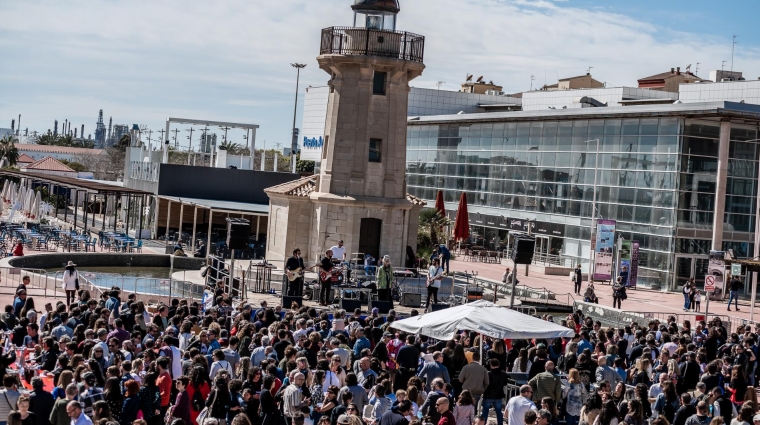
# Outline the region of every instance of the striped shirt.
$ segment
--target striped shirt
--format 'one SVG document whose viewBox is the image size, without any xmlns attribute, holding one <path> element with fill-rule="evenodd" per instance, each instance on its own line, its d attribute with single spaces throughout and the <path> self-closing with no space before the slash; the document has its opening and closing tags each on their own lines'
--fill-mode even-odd
<svg viewBox="0 0 760 425">
<path fill-rule="evenodd" d="M 283 402 L 283 411 L 285 416 L 292 418 L 296 416 L 300 412 L 300 408 L 302 400 L 301 388 L 291 383 L 283 392 L 282 398 Z"/>
</svg>

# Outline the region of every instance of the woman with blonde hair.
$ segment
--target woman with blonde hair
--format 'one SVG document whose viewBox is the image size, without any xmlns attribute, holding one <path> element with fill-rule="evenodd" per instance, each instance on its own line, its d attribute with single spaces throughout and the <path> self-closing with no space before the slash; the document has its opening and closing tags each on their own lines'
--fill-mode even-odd
<svg viewBox="0 0 760 425">
<path fill-rule="evenodd" d="M 587 391 L 585 386 L 581 381 L 580 375 L 578 369 L 572 368 L 568 373 L 568 384 L 563 390 L 562 394 L 566 410 L 566 421 L 567 425 L 577 425 L 579 420 L 582 407 L 587 396 Z"/>
</svg>

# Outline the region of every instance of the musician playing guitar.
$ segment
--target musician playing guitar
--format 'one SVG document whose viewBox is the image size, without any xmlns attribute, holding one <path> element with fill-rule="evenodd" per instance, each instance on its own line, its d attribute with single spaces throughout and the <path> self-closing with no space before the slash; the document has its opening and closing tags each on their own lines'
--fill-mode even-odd
<svg viewBox="0 0 760 425">
<path fill-rule="evenodd" d="M 286 280 L 285 284 L 288 286 L 287 295 L 290 296 L 303 296 L 303 275 L 305 268 L 303 258 L 299 255 L 301 254 L 300 249 L 297 248 L 293 250 L 293 256 L 288 259 L 285 265 Z"/>
<path fill-rule="evenodd" d="M 431 295 L 434 299 L 434 303 L 438 304 L 438 299 L 437 295 L 443 278 L 443 268 L 440 267 L 440 261 L 438 258 L 434 258 L 429 269 L 428 278 L 426 283 L 427 287 L 427 298 L 425 312 L 432 311 L 431 300 Z"/>
<path fill-rule="evenodd" d="M 333 270 L 334 264 L 333 266 L 332 258 L 333 254 L 331 250 L 327 250 L 324 257 L 318 265 L 320 269 L 320 291 L 319 306 L 325 306 L 329 305 L 329 298 L 332 290 Z"/>
</svg>

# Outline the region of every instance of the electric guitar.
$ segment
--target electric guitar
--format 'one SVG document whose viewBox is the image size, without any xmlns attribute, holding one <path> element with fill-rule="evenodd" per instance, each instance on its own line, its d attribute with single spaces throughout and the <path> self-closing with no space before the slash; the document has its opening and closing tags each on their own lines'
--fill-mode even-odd
<svg viewBox="0 0 760 425">
<path fill-rule="evenodd" d="M 292 270 L 286 270 L 286 275 L 289 282 L 293 282 L 298 279 L 302 277 L 303 277 L 303 269 L 300 267 L 296 268 L 298 269 Z"/>
<path fill-rule="evenodd" d="M 319 275 L 321 280 L 324 281 L 330 280 L 334 282 L 338 280 L 338 276 L 343 272 L 339 269 L 334 268 L 330 271 L 328 271 L 320 270 Z"/>
</svg>

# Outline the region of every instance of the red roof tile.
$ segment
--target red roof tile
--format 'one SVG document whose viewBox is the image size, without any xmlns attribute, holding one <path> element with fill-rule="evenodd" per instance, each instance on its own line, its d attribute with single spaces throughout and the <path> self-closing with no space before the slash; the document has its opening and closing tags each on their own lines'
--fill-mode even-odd
<svg viewBox="0 0 760 425">
<path fill-rule="evenodd" d="M 76 173 L 76 171 L 59 161 L 49 156 L 37 161 L 24 167 L 27 170 L 36 171 L 50 171 L 67 172 Z"/>
</svg>

